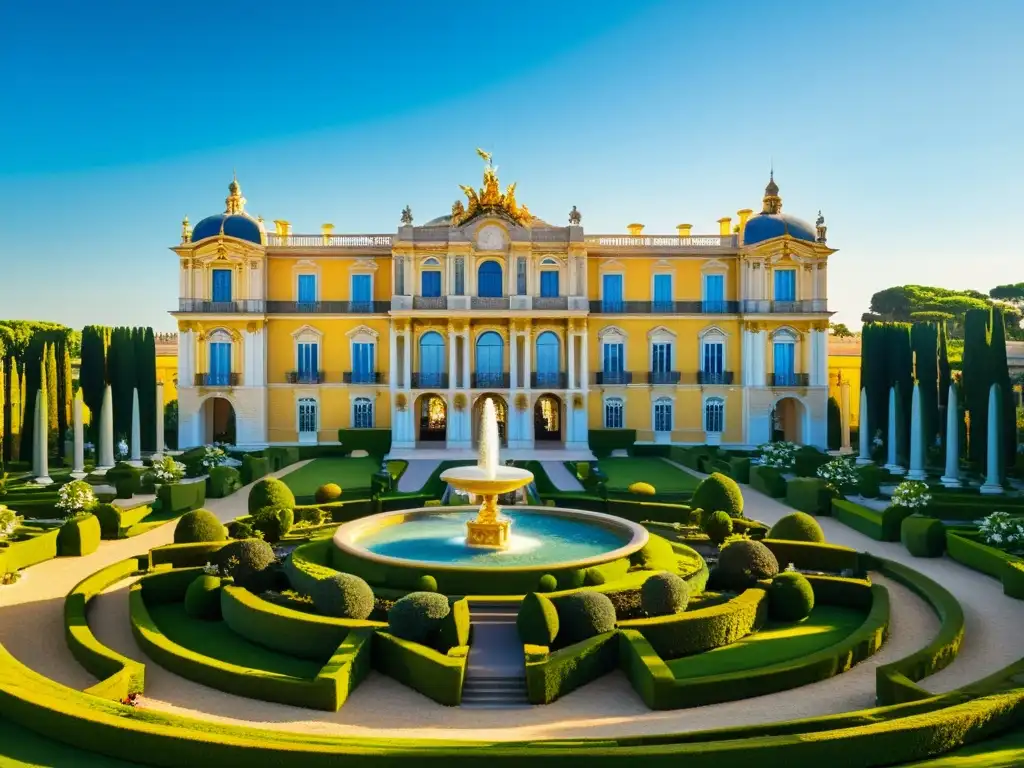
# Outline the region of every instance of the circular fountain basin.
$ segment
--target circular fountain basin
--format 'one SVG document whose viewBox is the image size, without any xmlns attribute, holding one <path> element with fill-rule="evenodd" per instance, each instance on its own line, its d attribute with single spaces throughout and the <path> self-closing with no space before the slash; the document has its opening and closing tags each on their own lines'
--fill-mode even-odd
<svg viewBox="0 0 1024 768">
<path fill-rule="evenodd" d="M 506 549 L 482 549 L 466 545 L 466 523 L 476 517 L 476 507 L 437 507 L 378 514 L 343 524 L 334 535 L 335 552 L 332 561 L 335 568 L 359 575 L 379 585 L 382 580 L 390 587 L 412 589 L 420 575 L 432 575 L 437 579 L 439 590 L 453 594 L 520 594 L 536 589 L 538 577 L 549 572 L 567 586 L 586 569 L 600 566 L 613 576 L 624 575 L 629 566 L 628 556 L 643 547 L 649 538 L 645 527 L 606 514 L 561 508 L 518 506 L 502 510 L 501 516 L 512 520 L 510 544 Z"/>
</svg>

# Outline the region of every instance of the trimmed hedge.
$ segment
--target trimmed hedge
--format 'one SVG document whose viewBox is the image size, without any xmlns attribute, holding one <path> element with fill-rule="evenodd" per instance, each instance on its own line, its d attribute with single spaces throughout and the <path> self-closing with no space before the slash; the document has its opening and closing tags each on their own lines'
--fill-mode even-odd
<svg viewBox="0 0 1024 768">
<path fill-rule="evenodd" d="M 946 530 L 946 544 L 948 556 L 968 567 L 1002 581 L 1004 594 L 1019 599 L 1024 599 L 1024 584 L 1022 584 L 1022 571 L 1024 571 L 1024 561 L 1004 551 L 982 543 L 977 532 L 958 530 Z"/>
<path fill-rule="evenodd" d="M 597 635 L 551 653 L 541 646 L 525 645 L 527 698 L 531 704 L 547 704 L 576 689 L 616 669 L 619 661 L 619 650 L 616 632 L 612 631 Z"/>
<path fill-rule="evenodd" d="M 557 636 L 560 624 L 557 610 L 553 602 L 543 594 L 529 593 L 523 600 L 518 610 L 516 624 L 519 637 L 524 645 L 549 647 L 553 644 Z"/>
<path fill-rule="evenodd" d="M 750 482 L 751 460 L 747 457 L 732 457 L 728 458 L 729 470 L 728 474 L 737 482 L 746 484 Z"/>
<path fill-rule="evenodd" d="M 832 516 L 844 524 L 876 540 L 893 542 L 900 541 L 902 521 L 912 513 L 912 509 L 890 505 L 882 513 L 844 499 L 832 499 Z"/>
<path fill-rule="evenodd" d="M 941 557 L 945 550 L 946 544 L 945 526 L 941 520 L 916 514 L 912 514 L 904 519 L 901 526 L 901 541 L 904 547 L 915 557 Z"/>
<path fill-rule="evenodd" d="M 438 647 L 448 653 L 451 649 L 470 645 L 471 617 L 468 600 L 462 599 L 452 603 L 448 615 L 443 619 L 439 628 L 437 640 Z"/>
<path fill-rule="evenodd" d="M 839 574 L 847 570 L 861 576 L 865 570 L 862 555 L 853 549 L 842 546 L 825 543 L 803 542 L 780 540 L 766 538 L 761 541 L 775 556 L 781 567 L 792 562 L 798 569 Z"/>
<path fill-rule="evenodd" d="M 81 556 L 90 554 L 98 550 L 101 539 L 101 529 L 99 520 L 95 515 L 89 514 L 68 520 L 61 526 L 57 540 L 57 551 L 60 556 Z"/>
<path fill-rule="evenodd" d="M 174 533 L 174 544 L 180 544 L 224 541 L 227 536 L 226 528 L 213 513 L 205 509 L 198 509 L 187 512 L 178 519 Z"/>
<path fill-rule="evenodd" d="M 388 613 L 388 629 L 390 634 L 400 639 L 428 645 L 437 635 L 443 621 L 452 610 L 447 597 L 443 594 L 423 592 L 412 592 L 394 603 Z"/>
<path fill-rule="evenodd" d="M 777 469 L 760 465 L 753 465 L 750 469 L 750 487 L 773 498 L 784 498 L 787 494 L 787 481 Z"/>
<path fill-rule="evenodd" d="M 102 539 L 111 540 L 121 538 L 130 528 L 138 523 L 152 512 L 151 507 L 144 505 L 128 508 L 124 508 L 108 503 L 99 503 L 90 510 L 100 521 Z"/>
<path fill-rule="evenodd" d="M 392 433 L 390 429 L 338 429 L 338 439 L 345 452 L 350 453 L 355 450 L 365 450 L 370 457 L 381 459 L 391 451 Z"/>
<path fill-rule="evenodd" d="M 230 541 L 223 541 L 165 545 L 153 548 L 149 553 L 149 565 L 151 569 L 161 565 L 170 565 L 175 568 L 203 566 L 208 562 L 216 561 L 216 554 Z"/>
<path fill-rule="evenodd" d="M 232 466 L 217 466 L 210 469 L 206 482 L 207 488 L 206 493 L 208 498 L 224 498 L 240 489 L 243 485 L 240 472 Z"/>
<path fill-rule="evenodd" d="M 374 595 L 372 590 L 364 580 L 351 574 L 338 573 L 330 577 L 319 581 L 318 586 L 312 597 L 317 610 L 321 615 L 358 620 L 366 620 L 374 609 Z"/>
<path fill-rule="evenodd" d="M 733 479 L 716 471 L 703 479 L 695 490 L 690 501 L 692 508 L 699 508 L 709 512 L 718 511 L 724 511 L 731 517 L 743 517 L 743 500 L 742 493 L 737 484 Z"/>
<path fill-rule="evenodd" d="M 609 457 L 614 450 L 625 450 L 631 453 L 636 441 L 636 430 L 630 429 L 589 429 L 588 434 L 588 446 L 595 457 L 599 459 Z"/>
<path fill-rule="evenodd" d="M 718 562 L 715 568 L 715 576 L 718 583 L 735 590 L 751 587 L 758 581 L 774 577 L 779 571 L 779 564 L 773 552 L 762 543 L 752 540 L 741 539 L 730 542 L 720 550 Z"/>
<path fill-rule="evenodd" d="M 262 455 L 269 460 L 271 472 L 278 472 L 286 467 L 299 461 L 300 457 L 298 447 L 292 446 L 272 446 L 263 450 Z"/>
<path fill-rule="evenodd" d="M 58 549 L 57 541 L 60 534 L 60 528 L 45 529 L 23 526 L 15 531 L 16 540 L 7 539 L 0 544 L 0 574 L 11 573 L 22 569 L 57 557 Z"/>
<path fill-rule="evenodd" d="M 812 515 L 828 515 L 831 510 L 831 501 L 835 497 L 835 493 L 824 479 L 808 477 L 798 477 L 787 481 L 785 497 L 787 504 L 802 512 Z"/>
<path fill-rule="evenodd" d="M 191 618 L 210 621 L 221 620 L 220 602 L 220 593 L 222 586 L 221 578 L 211 575 L 203 574 L 196 577 L 186 590 L 184 604 L 186 615 Z"/>
<path fill-rule="evenodd" d="M 813 588 L 808 580 L 803 574 L 796 572 L 783 572 L 778 574 L 773 578 L 768 590 L 769 598 L 769 614 L 775 621 L 794 622 L 801 621 L 809 616 L 815 605 L 815 597 Z"/>
<path fill-rule="evenodd" d="M 273 477 L 267 477 L 260 480 L 253 485 L 249 492 L 247 504 L 249 514 L 254 515 L 265 508 L 278 509 L 293 509 L 295 505 L 295 498 L 290 488 L 282 481 Z"/>
<path fill-rule="evenodd" d="M 828 454 L 810 446 L 802 446 L 796 452 L 794 462 L 794 472 L 798 477 L 809 478 L 816 478 L 818 468 L 829 462 L 833 458 Z"/>
<path fill-rule="evenodd" d="M 161 503 L 161 510 L 176 515 L 202 507 L 206 499 L 206 482 L 186 482 L 181 482 L 163 485 L 159 488 L 157 496 Z"/>
<path fill-rule="evenodd" d="M 264 541 L 257 539 L 229 540 L 217 553 L 216 561 L 223 574 L 230 568 L 230 575 L 236 584 L 257 593 L 270 588 L 273 583 L 273 572 L 272 567 L 276 560 L 271 546 Z M 232 560 L 238 561 L 232 564 Z"/>
<path fill-rule="evenodd" d="M 441 704 L 451 706 L 460 706 L 468 654 L 463 647 L 444 654 L 422 644 L 401 639 L 383 631 L 378 631 L 373 634 L 372 665 L 374 669 L 408 686 Z"/>
<path fill-rule="evenodd" d="M 271 473 L 270 460 L 264 457 L 249 454 L 245 454 L 241 459 L 242 463 L 240 471 L 241 481 L 243 485 L 248 485 L 257 480 Z"/>
<path fill-rule="evenodd" d="M 689 590 L 686 582 L 674 573 L 663 572 L 653 574 L 641 585 L 641 605 L 647 616 L 672 615 L 684 612 L 689 602 Z"/>
<path fill-rule="evenodd" d="M 773 525 L 768 534 L 768 538 L 779 540 L 815 543 L 825 543 L 825 535 L 815 518 L 804 512 L 795 512 L 784 516 Z"/>
</svg>

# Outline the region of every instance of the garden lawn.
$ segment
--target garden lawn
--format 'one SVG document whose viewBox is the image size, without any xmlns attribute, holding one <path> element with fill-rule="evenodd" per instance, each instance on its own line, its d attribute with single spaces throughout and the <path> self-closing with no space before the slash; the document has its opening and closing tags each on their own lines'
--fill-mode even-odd
<svg viewBox="0 0 1024 768">
<path fill-rule="evenodd" d="M 1024 729 L 1018 729 L 982 742 L 966 746 L 942 756 L 908 764 L 909 768 L 1018 768 L 1024 765 Z"/>
<path fill-rule="evenodd" d="M 867 616 L 863 611 L 833 606 L 823 605 L 815 608 L 807 619 L 797 624 L 782 624 L 770 622 L 761 630 L 732 644 L 691 656 L 666 661 L 676 679 L 693 678 L 744 671 L 802 658 L 839 642 L 861 626 Z"/>
<path fill-rule="evenodd" d="M 611 490 L 626 491 L 631 484 L 637 482 L 650 483 L 658 493 L 692 493 L 700 482 L 699 478 L 656 457 L 600 458 L 598 465 L 608 478 L 607 487 Z"/>
<path fill-rule="evenodd" d="M 252 669 L 310 680 L 317 676 L 327 659 L 323 663 L 291 657 L 269 650 L 249 642 L 234 634 L 224 622 L 193 619 L 186 615 L 183 603 L 165 603 L 146 606 L 153 620 L 164 634 L 172 641 L 194 652 L 228 663 Z"/>
<path fill-rule="evenodd" d="M 366 497 L 371 487 L 371 478 L 380 468 L 380 463 L 371 457 L 357 458 L 344 458 L 326 457 L 316 459 L 281 478 L 292 491 L 299 503 L 311 503 L 317 488 L 328 483 L 334 483 L 342 488 L 343 494 L 341 499 Z"/>
<path fill-rule="evenodd" d="M 77 768 L 140 768 L 140 764 L 131 763 L 79 750 L 55 740 L 46 738 L 0 717 L 0 766 L 7 768 L 32 768 L 66 766 L 73 766 Z"/>
</svg>

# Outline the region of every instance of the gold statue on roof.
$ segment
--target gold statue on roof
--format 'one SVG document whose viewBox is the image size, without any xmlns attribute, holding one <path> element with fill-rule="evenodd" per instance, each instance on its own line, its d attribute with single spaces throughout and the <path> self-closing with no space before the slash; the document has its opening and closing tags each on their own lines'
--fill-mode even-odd
<svg viewBox="0 0 1024 768">
<path fill-rule="evenodd" d="M 522 225 L 529 225 L 533 218 L 526 206 L 520 206 L 515 198 L 516 183 L 510 183 L 504 193 L 501 192 L 496 168 L 492 163 L 492 154 L 478 148 L 477 153 L 486 163 L 484 171 L 482 188 L 476 190 L 471 186 L 459 185 L 467 199 L 468 205 L 464 210 L 460 201 L 452 207 L 452 225 L 456 226 L 475 217 L 480 214 L 489 212 L 501 214 Z"/>
</svg>

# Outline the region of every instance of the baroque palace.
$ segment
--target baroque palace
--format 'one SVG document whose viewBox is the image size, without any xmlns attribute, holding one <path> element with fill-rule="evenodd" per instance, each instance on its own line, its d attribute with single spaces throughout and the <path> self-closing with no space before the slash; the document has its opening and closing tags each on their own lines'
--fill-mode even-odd
<svg viewBox="0 0 1024 768">
<path fill-rule="evenodd" d="M 642 224 L 630 224 L 628 235 L 587 235 L 574 205 L 565 226 L 549 225 L 517 201 L 515 183 L 502 190 L 489 154 L 478 150 L 485 163 L 482 188 L 462 187 L 467 200 L 454 203 L 451 213 L 417 226 L 407 206 L 395 234 L 335 234 L 330 223 L 317 234 L 294 234 L 288 221 L 273 221 L 273 231 L 248 213 L 237 179 L 230 183 L 225 212 L 182 227 L 182 242 L 172 249 L 180 259 L 178 388 L 180 448 L 223 439 L 244 446 L 338 442 L 338 429 L 391 428 L 394 456 L 425 448 L 469 450 L 485 397 L 496 401 L 503 440 L 510 451 L 556 449 L 588 456 L 588 429 L 635 429 L 638 442 L 759 444 L 776 437 L 825 447 L 828 388 L 828 329 L 826 228 L 820 213 L 815 227 L 782 211 L 779 187 L 770 178 L 760 214 L 746 208 L 719 220 L 718 235 L 691 235 L 691 224 L 679 224 L 675 235 L 646 235 Z"/>
</svg>

